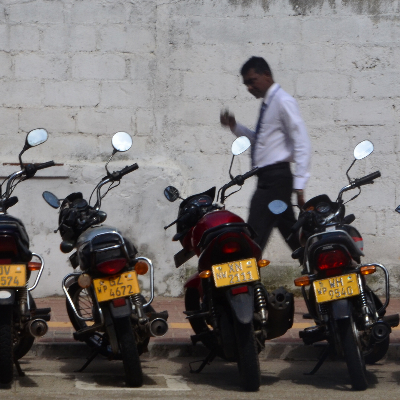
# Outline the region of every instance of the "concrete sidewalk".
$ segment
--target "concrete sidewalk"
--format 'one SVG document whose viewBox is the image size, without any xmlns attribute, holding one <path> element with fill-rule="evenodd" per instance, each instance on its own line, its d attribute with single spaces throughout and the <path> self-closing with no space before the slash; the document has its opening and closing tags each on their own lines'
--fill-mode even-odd
<svg viewBox="0 0 400 400">
<path fill-rule="evenodd" d="M 200 345 L 192 346 L 190 338 L 193 332 L 183 313 L 184 307 L 184 298 L 156 297 L 152 304 L 156 311 L 168 310 L 169 316 L 168 320 L 169 330 L 164 337 L 151 338 L 149 348 L 149 355 L 175 356 L 180 355 L 197 355 L 204 354 L 204 348 Z M 76 342 L 73 338 L 74 331 L 67 315 L 64 296 L 35 299 L 37 307 L 51 307 L 52 310 L 48 333 L 43 337 L 36 340 L 32 352 L 48 355 L 61 356 L 70 354 L 81 355 L 88 352 L 82 349 L 88 346 L 84 343 Z M 266 342 L 265 356 L 269 358 L 292 359 L 305 358 L 317 358 L 321 350 L 321 343 L 314 346 L 305 346 L 299 336 L 299 331 L 313 325 L 313 321 L 302 319 L 306 309 L 303 298 L 295 298 L 295 315 L 293 328 L 284 335 L 280 337 Z M 400 356 L 400 327 L 395 327 L 391 334 L 391 343 L 389 355 L 392 359 Z M 387 315 L 400 313 L 400 298 L 392 298 L 387 311 Z"/>
</svg>

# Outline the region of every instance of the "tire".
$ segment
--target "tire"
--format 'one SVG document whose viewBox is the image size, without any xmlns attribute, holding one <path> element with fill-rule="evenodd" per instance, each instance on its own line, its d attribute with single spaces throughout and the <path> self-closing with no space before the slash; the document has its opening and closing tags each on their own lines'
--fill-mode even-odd
<svg viewBox="0 0 400 400">
<path fill-rule="evenodd" d="M 339 325 L 339 332 L 345 360 L 348 368 L 352 387 L 355 390 L 361 391 L 367 389 L 368 383 L 364 358 L 361 349 L 361 345 L 358 336 L 358 332 L 352 317 L 350 317 L 341 321 Z"/>
<path fill-rule="evenodd" d="M 200 295 L 197 289 L 188 287 L 185 292 L 185 311 L 201 311 L 200 299 Z M 211 333 L 212 331 L 207 324 L 205 318 L 196 318 L 188 320 L 193 330 L 196 334 L 207 333 Z M 214 345 L 210 335 L 209 337 L 204 337 L 201 341 L 205 347 L 206 347 L 210 350 L 214 350 Z"/>
<path fill-rule="evenodd" d="M 129 317 L 122 318 L 114 319 L 114 324 L 119 343 L 126 379 L 126 384 L 130 387 L 140 387 L 143 383 L 143 375 L 135 337 Z"/>
<path fill-rule="evenodd" d="M 260 366 L 259 364 L 258 351 L 252 323 L 246 324 L 241 324 L 235 318 L 235 332 L 238 355 L 238 364 L 241 386 L 247 391 L 258 391 L 261 381 Z"/>
<path fill-rule="evenodd" d="M 26 354 L 31 348 L 34 342 L 35 338 L 27 332 L 26 334 L 18 339 L 18 338 L 14 337 L 13 350 L 14 357 L 18 360 L 25 356 Z M 28 291 L 28 294 L 31 306 L 31 310 L 36 310 L 36 304 L 31 294 Z"/>
<path fill-rule="evenodd" d="M 0 307 L 0 384 L 9 384 L 13 379 L 13 352 L 12 329 L 13 318 L 12 311 L 12 305 L 5 305 Z"/>
</svg>

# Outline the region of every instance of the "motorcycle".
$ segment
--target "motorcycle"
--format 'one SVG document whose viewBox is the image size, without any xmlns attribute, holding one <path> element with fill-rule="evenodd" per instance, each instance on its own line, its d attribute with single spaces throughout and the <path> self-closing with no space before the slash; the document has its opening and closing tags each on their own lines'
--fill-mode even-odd
<svg viewBox="0 0 400 400">
<path fill-rule="evenodd" d="M 107 219 L 107 214 L 101 210 L 101 201 L 109 191 L 119 185 L 123 176 L 138 169 L 136 163 L 112 173 L 106 168 L 116 152 L 124 152 L 130 149 L 132 142 L 130 135 L 125 132 L 117 132 L 112 139 L 113 152 L 105 167 L 107 175 L 101 179 L 93 191 L 97 193 L 97 202 L 91 207 L 91 195 L 88 202 L 83 198 L 82 193 L 72 193 L 61 201 L 52 193 L 44 191 L 43 196 L 47 203 L 54 208 L 60 209 L 58 230 L 62 238 L 60 249 L 64 254 L 76 250 L 69 258 L 71 264 L 75 271 L 64 277 L 62 287 L 66 296 L 66 305 L 69 318 L 75 330 L 74 339 L 84 341 L 93 348 L 93 353 L 79 371 L 83 371 L 99 353 L 110 359 L 122 359 L 127 385 L 131 387 L 140 387 L 143 383 L 143 375 L 139 356 L 146 351 L 150 337 L 164 336 L 168 329 L 167 319 L 168 315 L 167 311 L 157 313 L 151 306 L 154 296 L 154 267 L 150 259 L 138 256 L 137 251 L 132 242 L 123 236 L 117 228 L 101 224 Z M 150 268 L 150 301 L 146 300 L 141 294 L 138 276 L 146 274 Z M 104 194 L 100 191 L 106 184 L 109 184 Z"/>
<path fill-rule="evenodd" d="M 292 326 L 294 310 L 293 295 L 280 288 L 271 293 L 267 292 L 260 279 L 260 268 L 267 266 L 270 262 L 261 258 L 261 249 L 254 240 L 256 233 L 241 217 L 225 209 L 225 199 L 236 192 L 225 195 L 226 190 L 237 185 L 241 187 L 247 179 L 257 173 L 257 168 L 234 178 L 231 173 L 234 157 L 244 152 L 250 145 L 250 141 L 245 137 L 240 137 L 233 142 L 232 149 L 233 156 L 229 173 L 231 181 L 223 186 L 217 193 L 220 203 L 213 203 L 216 192 L 216 187 L 184 199 L 180 197 L 179 192 L 175 187 L 169 186 L 164 191 L 165 197 L 172 202 L 179 198 L 183 200 L 179 206 L 178 218 L 164 229 L 176 224 L 177 230 L 172 241 L 180 241 L 184 248 L 173 257 L 177 268 L 196 255 L 198 259 L 198 271 L 185 282 L 185 313 L 195 333 L 191 337 L 192 343 L 202 342 L 209 351 L 208 355 L 198 368 L 193 370 L 190 364 L 191 372 L 199 372 L 217 356 L 229 361 L 237 361 L 242 388 L 248 391 L 257 391 L 261 381 L 258 354 L 264 347 L 265 340 L 281 336 Z"/>
<path fill-rule="evenodd" d="M 356 219 L 353 214 L 345 216 L 345 204 L 359 196 L 362 186 L 374 183 L 381 175 L 379 171 L 357 179 L 351 179 L 348 173 L 356 161 L 366 157 L 373 152 L 373 144 L 369 141 L 363 141 L 355 147 L 353 161 L 346 173 L 349 183 L 340 190 L 336 201 L 332 201 L 325 193 L 307 201 L 297 221 L 291 229 L 292 233 L 287 240 L 294 234 L 298 235 L 302 247 L 293 252 L 292 257 L 299 260 L 303 269 L 302 276 L 294 280 L 295 285 L 301 288 L 309 315 L 305 315 L 315 321 L 316 326 L 306 328 L 299 333 L 306 346 L 327 339 L 328 345 L 311 374 L 316 372 L 331 352 L 343 356 L 347 365 L 351 383 L 353 390 L 365 390 L 368 386 L 366 364 L 373 364 L 385 356 L 389 345 L 391 329 L 399 324 L 399 314 L 385 316 L 390 297 L 389 288 L 389 273 L 383 265 L 378 263 L 362 264 L 363 248 L 363 239 L 357 229 L 350 225 Z M 382 270 L 385 278 L 385 300 L 383 304 L 367 284 L 366 277 L 378 271 Z M 354 189 L 360 190 L 346 203 L 343 199 L 343 193 Z M 308 294 L 306 289 L 309 285 Z"/>
<path fill-rule="evenodd" d="M 22 221 L 8 214 L 8 209 L 18 203 L 18 197 L 11 195 L 19 183 L 33 177 L 38 171 L 55 165 L 53 161 L 37 164 L 23 164 L 21 156 L 28 149 L 44 143 L 48 137 L 46 129 L 34 129 L 27 134 L 25 144 L 19 155 L 20 170 L 9 175 L 0 185 L 0 384 L 10 384 L 13 379 L 13 365 L 14 363 L 20 376 L 24 376 L 18 360 L 22 358 L 32 347 L 35 337 L 40 337 L 46 334 L 48 327 L 46 321 L 50 320 L 50 308 L 37 308 L 31 292 L 37 287 L 45 265 L 43 258 L 29 249 L 29 238 L 24 225 Z M 29 288 L 29 280 L 33 271 L 37 274 L 33 285 Z M 33 257 L 39 261 L 32 261 Z M 5 191 L 2 187 L 6 184 Z"/>
</svg>

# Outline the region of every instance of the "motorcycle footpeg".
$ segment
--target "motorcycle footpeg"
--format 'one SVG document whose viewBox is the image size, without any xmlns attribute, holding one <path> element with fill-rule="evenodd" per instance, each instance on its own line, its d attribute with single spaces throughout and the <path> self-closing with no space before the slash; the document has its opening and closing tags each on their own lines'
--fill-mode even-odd
<svg viewBox="0 0 400 400">
<path fill-rule="evenodd" d="M 190 311 L 186 311 L 188 312 L 183 312 L 187 315 L 185 319 L 189 319 L 200 318 L 205 318 L 209 316 L 209 312 L 207 311 L 208 312 Z"/>
<path fill-rule="evenodd" d="M 155 319 L 160 318 L 166 320 L 167 320 L 169 315 L 167 310 L 160 312 L 150 312 L 146 314 L 150 322 L 151 321 Z"/>
<path fill-rule="evenodd" d="M 32 315 L 34 316 L 41 315 L 45 315 L 50 313 L 51 312 L 51 308 L 49 307 L 47 308 L 39 308 L 32 310 L 31 311 Z"/>
<path fill-rule="evenodd" d="M 306 345 L 310 345 L 316 342 L 321 341 L 326 339 L 325 331 L 325 327 L 323 326 L 312 326 L 314 327 L 309 327 L 304 329 L 304 330 L 299 332 L 299 336 L 303 341 Z"/>
<path fill-rule="evenodd" d="M 96 325 L 89 326 L 82 329 L 73 333 L 74 340 L 83 341 L 92 335 L 97 331 L 101 330 L 103 327 L 103 325 L 101 324 L 94 324 Z"/>
<path fill-rule="evenodd" d="M 385 316 L 382 318 L 382 321 L 386 323 L 390 326 L 393 327 L 397 327 L 399 324 L 399 314 L 395 314 L 391 315 Z"/>
</svg>

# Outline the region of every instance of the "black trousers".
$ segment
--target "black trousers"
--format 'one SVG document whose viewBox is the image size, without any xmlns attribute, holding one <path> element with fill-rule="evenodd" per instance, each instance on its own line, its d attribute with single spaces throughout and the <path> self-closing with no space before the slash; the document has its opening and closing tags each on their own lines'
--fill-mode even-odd
<svg viewBox="0 0 400 400">
<path fill-rule="evenodd" d="M 273 228 L 277 227 L 285 240 L 291 234 L 290 230 L 296 221 L 291 201 L 293 179 L 289 163 L 280 163 L 261 168 L 258 174 L 258 183 L 250 204 L 250 212 L 248 222 L 258 235 L 255 239 L 263 251 L 267 243 Z M 269 210 L 268 205 L 272 200 L 280 200 L 285 202 L 288 206 L 285 212 L 279 215 L 275 215 Z M 300 246 L 297 237 L 294 235 L 288 244 L 293 251 Z"/>
</svg>

